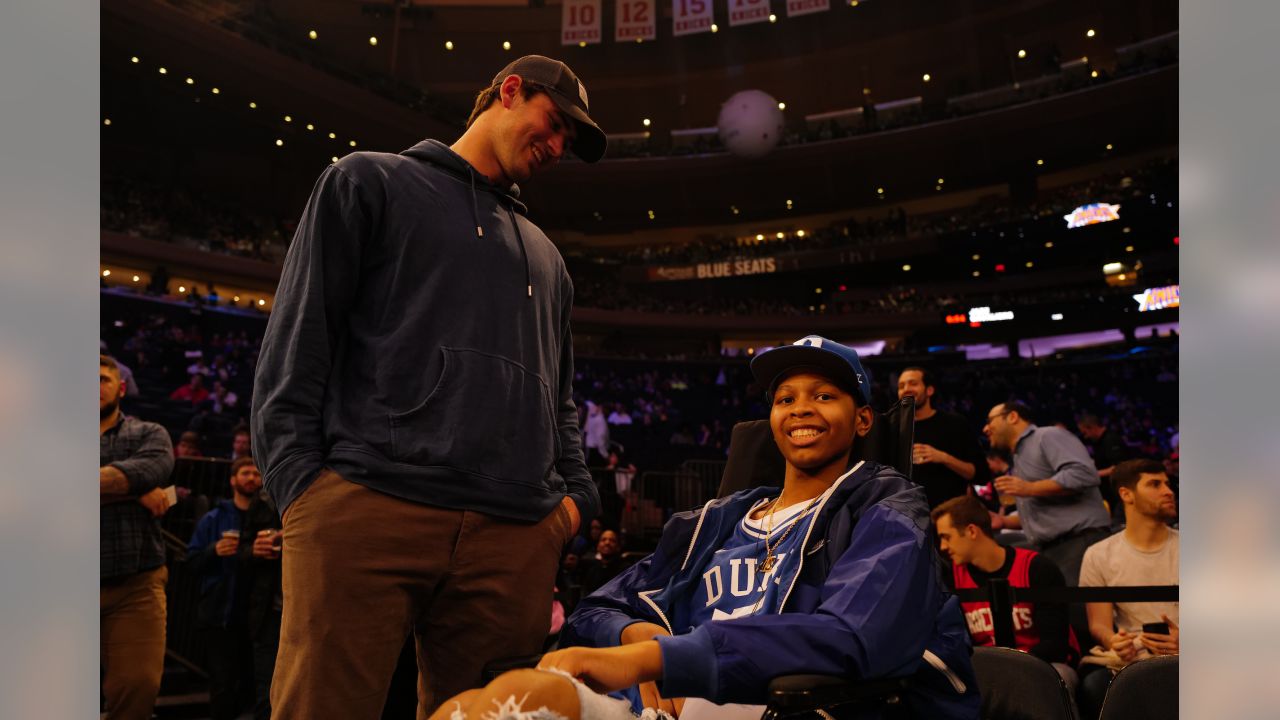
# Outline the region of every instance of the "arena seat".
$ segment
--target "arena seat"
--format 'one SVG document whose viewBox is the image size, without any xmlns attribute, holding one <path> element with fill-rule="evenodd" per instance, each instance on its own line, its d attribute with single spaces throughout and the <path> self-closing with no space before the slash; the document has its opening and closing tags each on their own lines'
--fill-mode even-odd
<svg viewBox="0 0 1280 720">
<path fill-rule="evenodd" d="M 1121 670 L 1112 681 L 1101 710 L 1100 720 L 1167 720 L 1178 717 L 1179 706 L 1178 701 L 1178 655 L 1154 657 L 1132 663 Z"/>
<path fill-rule="evenodd" d="M 1000 647 L 974 647 L 973 664 L 982 698 L 982 720 L 1076 720 L 1077 714 L 1069 690 L 1056 670 L 1048 663 L 1023 651 Z"/>
</svg>

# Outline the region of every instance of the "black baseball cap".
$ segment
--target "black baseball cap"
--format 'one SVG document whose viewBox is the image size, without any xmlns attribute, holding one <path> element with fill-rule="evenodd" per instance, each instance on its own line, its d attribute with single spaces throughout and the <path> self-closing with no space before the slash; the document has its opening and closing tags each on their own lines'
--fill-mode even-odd
<svg viewBox="0 0 1280 720">
<path fill-rule="evenodd" d="M 518 75 L 524 81 L 545 87 L 549 96 L 560 110 L 573 118 L 577 127 L 577 133 L 572 145 L 572 152 L 585 162 L 594 163 L 602 157 L 606 149 L 607 141 L 604 133 L 588 114 L 588 95 L 585 87 L 573 71 L 563 62 L 539 55 L 526 55 L 510 63 L 495 76 L 492 84 L 498 84 L 511 75 Z"/>
<path fill-rule="evenodd" d="M 816 369 L 857 396 L 860 405 L 867 405 L 870 401 L 870 380 L 860 361 L 859 355 L 854 349 L 817 335 L 809 335 L 790 345 L 773 348 L 756 356 L 750 363 L 750 368 L 757 382 L 772 394 L 780 379 L 793 370 L 804 368 Z"/>
</svg>

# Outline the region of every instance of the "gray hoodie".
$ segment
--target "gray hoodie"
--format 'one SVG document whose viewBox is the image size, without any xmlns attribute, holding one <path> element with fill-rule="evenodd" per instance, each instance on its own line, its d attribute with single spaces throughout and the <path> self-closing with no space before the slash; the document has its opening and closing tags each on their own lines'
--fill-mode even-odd
<svg viewBox="0 0 1280 720">
<path fill-rule="evenodd" d="M 255 380 L 252 422 L 253 445 L 266 487 L 283 513 L 326 466 L 355 482 L 411 501 L 529 521 L 545 518 L 568 493 L 586 522 L 597 513 L 598 495 L 584 462 L 571 385 L 573 375 L 570 315 L 573 288 L 561 255 L 547 237 L 527 218 L 516 187 L 498 188 L 443 143 L 428 139 L 399 154 L 357 152 L 326 168 L 317 182 L 288 252 L 263 343 Z"/>
</svg>

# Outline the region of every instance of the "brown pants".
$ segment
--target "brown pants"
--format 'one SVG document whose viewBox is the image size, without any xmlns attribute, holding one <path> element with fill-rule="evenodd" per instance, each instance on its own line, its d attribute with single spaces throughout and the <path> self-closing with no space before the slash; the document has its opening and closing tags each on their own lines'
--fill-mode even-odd
<svg viewBox="0 0 1280 720">
<path fill-rule="evenodd" d="M 415 633 L 419 668 L 419 718 L 424 718 L 456 693 L 482 685 L 481 670 L 492 659 L 537 653 L 549 631 L 555 573 L 560 552 L 570 535 L 570 515 L 561 507 L 536 524 L 513 522 L 475 512 L 442 509 L 402 500 L 345 480 L 333 471 L 325 470 L 286 511 L 284 526 L 283 580 L 284 608 L 279 651 L 271 693 L 273 717 L 282 720 L 330 717 L 351 720 L 380 717 L 398 655 L 410 630 Z"/>
<path fill-rule="evenodd" d="M 168 576 L 167 567 L 162 567 L 138 573 L 114 584 L 102 585 L 100 591 L 100 659 L 104 673 L 102 689 L 106 699 L 107 717 L 111 720 L 149 720 L 152 715 L 163 672 L 166 637 L 166 603 L 165 586 Z"/>
</svg>

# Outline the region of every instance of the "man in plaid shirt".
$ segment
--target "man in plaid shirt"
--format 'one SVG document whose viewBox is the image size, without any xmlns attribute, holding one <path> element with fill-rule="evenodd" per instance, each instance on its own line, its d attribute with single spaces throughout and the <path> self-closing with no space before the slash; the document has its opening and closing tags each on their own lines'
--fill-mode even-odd
<svg viewBox="0 0 1280 720">
<path fill-rule="evenodd" d="M 100 355 L 100 515 L 101 547 L 100 609 L 101 659 L 104 671 L 103 690 L 107 703 L 107 716 L 113 720 L 150 719 L 159 688 L 165 651 L 165 584 L 167 580 L 164 545 L 157 520 L 170 506 L 161 486 L 166 485 L 175 461 L 169 436 L 162 426 L 123 415 L 119 403 L 126 390 L 114 359 Z"/>
</svg>

